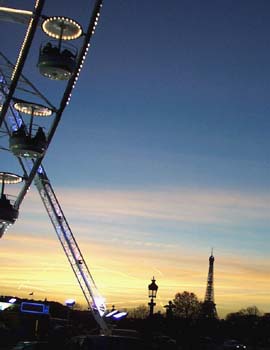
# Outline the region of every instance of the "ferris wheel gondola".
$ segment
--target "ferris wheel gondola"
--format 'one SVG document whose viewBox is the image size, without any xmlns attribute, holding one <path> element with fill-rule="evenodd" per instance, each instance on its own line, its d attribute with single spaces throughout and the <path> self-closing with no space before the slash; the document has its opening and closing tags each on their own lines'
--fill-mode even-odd
<svg viewBox="0 0 270 350">
<path fill-rule="evenodd" d="M 0 200 L 0 226 L 12 224 L 15 222 L 18 217 L 19 212 L 17 208 L 15 208 L 8 197 L 5 193 L 5 185 L 8 184 L 16 184 L 22 181 L 22 177 L 16 174 L 7 172 L 0 172 L 1 193 Z"/>
<path fill-rule="evenodd" d="M 41 74 L 46 77 L 53 80 L 67 80 L 70 78 L 76 67 L 77 49 L 71 45 L 63 44 L 63 41 L 75 40 L 81 36 L 83 32 L 80 24 L 69 18 L 63 17 L 50 17 L 45 20 L 42 25 L 42 28 L 45 34 L 56 40 L 50 41 L 40 47 L 39 56 L 38 67 Z"/>
<path fill-rule="evenodd" d="M 47 147 L 47 139 L 42 127 L 38 127 L 37 131 L 34 135 L 33 130 L 33 117 L 48 117 L 52 115 L 53 111 L 49 108 L 45 106 L 35 103 L 21 100 L 14 103 L 14 108 L 18 111 L 22 113 L 30 115 L 31 117 L 28 130 L 23 122 L 10 136 L 9 143 L 10 149 L 14 155 L 22 157 L 29 157 L 34 158 L 41 157 L 44 153 Z"/>
</svg>

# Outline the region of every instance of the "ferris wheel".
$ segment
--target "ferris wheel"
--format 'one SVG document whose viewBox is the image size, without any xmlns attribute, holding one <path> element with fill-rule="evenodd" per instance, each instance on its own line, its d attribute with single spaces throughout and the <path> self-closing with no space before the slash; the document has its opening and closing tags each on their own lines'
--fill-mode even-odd
<svg viewBox="0 0 270 350">
<path fill-rule="evenodd" d="M 31 184 L 35 184 L 61 244 L 91 311 L 101 330 L 105 334 L 109 334 L 109 328 L 104 319 L 106 308 L 104 299 L 100 294 L 73 234 L 53 189 L 42 162 L 53 138 L 64 111 L 70 100 L 91 43 L 91 39 L 97 26 L 102 5 L 102 0 L 96 0 L 90 11 L 89 21 L 85 29 L 80 23 L 68 17 L 60 16 L 46 16 L 44 9 L 45 0 L 36 0 L 32 11 L 4 7 L 0 7 L 0 20 L 24 24 L 27 28 L 16 62 L 12 63 L 5 53 L 0 51 L 0 133 L 1 139 L 5 139 L 7 146 L 1 148 L 9 151 L 17 160 L 22 170 L 22 175 L 12 173 L 7 170 L 0 172 L 1 193 L 0 198 L 0 238 L 4 234 L 8 227 L 14 224 L 19 215 L 20 206 L 24 199 Z M 34 38 L 37 31 L 42 31 L 45 38 L 44 42 L 40 43 L 37 61 L 37 69 L 42 76 L 51 81 L 62 81 L 63 87 L 56 104 L 42 92 L 42 84 L 34 84 L 24 73 L 24 68 Z M 14 197 L 7 193 L 9 186 L 20 182 L 23 184 L 19 193 Z"/>
</svg>

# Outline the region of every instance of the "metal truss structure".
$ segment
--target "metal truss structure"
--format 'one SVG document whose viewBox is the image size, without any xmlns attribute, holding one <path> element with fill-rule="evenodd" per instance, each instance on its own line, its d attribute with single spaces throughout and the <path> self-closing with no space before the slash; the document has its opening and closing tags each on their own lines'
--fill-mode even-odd
<svg viewBox="0 0 270 350">
<path fill-rule="evenodd" d="M 66 58 L 66 67 L 62 67 L 62 60 L 57 62 L 57 57 L 49 56 L 50 61 L 44 59 L 44 55 L 40 66 L 44 74 L 44 63 L 45 65 L 45 76 L 54 79 L 62 79 L 67 80 L 57 108 L 23 73 L 23 69 L 36 30 L 42 19 L 44 32 L 58 39 L 58 56 L 64 57 L 60 50 L 61 42 L 64 37 L 64 31 L 67 27 L 69 32 L 79 31 L 80 27 L 71 19 L 55 17 L 49 18 L 43 15 L 42 11 L 45 0 L 36 0 L 33 12 L 22 11 L 22 15 L 19 19 L 21 23 L 28 24 L 26 33 L 16 64 L 12 63 L 4 54 L 0 52 L 0 131 L 3 135 L 8 137 L 13 148 L 12 150 L 22 169 L 24 183 L 16 199 L 11 203 L 13 210 L 19 211 L 21 205 L 31 184 L 34 183 L 38 191 L 65 253 L 91 311 L 103 334 L 109 334 L 109 329 L 103 317 L 106 309 L 103 297 L 99 293 L 96 285 L 59 203 L 42 163 L 49 145 L 54 135 L 63 113 L 70 100 L 72 92 L 76 84 L 90 45 L 91 38 L 95 31 L 99 18 L 103 0 L 96 0 L 91 12 L 88 27 L 79 34 L 82 39 L 77 51 L 76 59 Z M 36 153 L 25 151 L 25 146 L 30 145 L 25 141 L 24 147 L 17 143 L 19 131 L 27 128 L 27 120 L 25 114 L 31 114 L 30 131 L 33 128 L 33 116 L 45 116 L 50 115 L 49 129 L 46 135 L 46 149 Z M 0 238 L 5 231 L 15 220 L 11 221 L 1 218 L 4 211 L 0 198 Z M 13 16 L 12 10 L 0 8 L 0 16 Z M 4 173 L 0 173 L 3 187 L 6 178 Z M 33 138 L 30 133 L 26 138 L 32 142 Z M 60 32 L 55 31 L 55 26 L 59 24 Z M 67 40 L 73 39 L 67 36 Z M 55 75 L 51 75 L 52 69 Z M 15 15 L 19 16 L 20 12 Z"/>
<path fill-rule="evenodd" d="M 210 257 L 209 258 L 209 266 L 206 291 L 204 302 L 203 305 L 203 316 L 207 318 L 218 318 L 216 309 L 216 305 L 214 299 L 214 263 L 215 259 L 213 255 L 213 250 Z"/>
</svg>

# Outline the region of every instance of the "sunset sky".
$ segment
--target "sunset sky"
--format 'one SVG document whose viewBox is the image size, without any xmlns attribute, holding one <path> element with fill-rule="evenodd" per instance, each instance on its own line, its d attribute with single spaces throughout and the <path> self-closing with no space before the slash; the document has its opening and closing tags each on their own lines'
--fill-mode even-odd
<svg viewBox="0 0 270 350">
<path fill-rule="evenodd" d="M 269 147 L 270 109 L 269 89 L 270 85 L 270 5 L 269 1 L 231 0 L 225 1 L 175 0 L 169 1 L 104 0 L 101 18 L 78 83 L 44 160 L 44 165 L 60 203 L 101 293 L 106 299 L 108 307 L 129 308 L 148 303 L 147 287 L 154 275 L 159 286 L 156 302 L 160 309 L 179 292 L 186 290 L 193 292 L 202 300 L 205 295 L 209 255 L 213 247 L 215 258 L 215 299 L 219 316 L 255 304 L 261 311 L 270 312 L 270 241 L 269 237 L 270 187 Z M 22 205 L 19 218 L 0 241 L 0 265 L 1 293 L 26 297 L 33 291 L 36 298 L 61 301 L 73 297 L 84 307 L 85 302 L 35 187 L 33 185 Z M 24 72 L 27 77 L 53 101 L 59 95 L 62 84 L 41 78 L 36 68 L 39 44 L 47 37 L 38 29 Z M 73 18 L 86 27 L 89 1 L 78 0 L 67 8 L 64 1 L 47 0 L 44 11 L 45 15 L 61 15 Z M 1 51 L 15 62 L 25 29 L 23 25 L 0 22 Z M 22 172 L 11 153 L 1 152 L 1 171 Z M 21 7 L 22 1 L 1 1 L 6 6 Z M 7 193 L 17 193 L 20 186 L 8 186 Z M 32 9 L 33 1 L 24 1 L 24 9 Z M 0 146 L 7 142 L 1 138 Z"/>
</svg>

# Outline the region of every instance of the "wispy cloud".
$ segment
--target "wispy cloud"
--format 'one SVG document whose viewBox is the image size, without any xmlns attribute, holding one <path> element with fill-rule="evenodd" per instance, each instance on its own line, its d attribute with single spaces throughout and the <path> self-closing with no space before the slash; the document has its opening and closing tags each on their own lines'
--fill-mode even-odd
<svg viewBox="0 0 270 350">
<path fill-rule="evenodd" d="M 57 194 L 65 213 L 99 287 L 110 303 L 128 304 L 133 300 L 147 300 L 147 286 L 154 274 L 160 285 L 159 294 L 159 303 L 164 303 L 173 298 L 176 291 L 193 290 L 200 298 L 204 296 L 210 249 L 214 242 L 217 257 L 215 273 L 216 298 L 224 310 L 229 309 L 231 305 L 249 304 L 257 295 L 261 302 L 266 301 L 266 292 L 269 288 L 268 275 L 270 260 L 265 256 L 261 258 L 259 242 L 266 252 L 268 245 L 265 235 L 269 228 L 268 217 L 270 206 L 269 196 L 261 194 L 174 188 L 143 191 L 132 190 L 126 191 L 120 190 L 108 191 L 94 189 L 74 190 L 61 188 Z M 27 294 L 30 287 L 44 297 L 64 298 L 63 285 L 81 301 L 81 293 L 60 246 L 38 194 L 32 191 L 23 204 L 19 220 L 1 240 L 0 262 L 2 267 L 0 275 L 4 285 L 3 290 Z M 247 235 L 250 245 L 245 244 Z M 252 258 L 245 257 L 252 252 Z M 125 291 L 119 297 L 119 290 Z"/>
<path fill-rule="evenodd" d="M 270 196 L 262 194 L 258 195 L 233 192 L 173 188 L 165 190 L 148 191 L 94 190 L 87 189 L 81 190 L 67 190 L 63 189 L 59 191 L 59 196 L 67 211 L 72 211 L 72 217 L 77 215 L 84 220 L 88 217 L 108 218 L 112 220 L 128 217 L 129 218 L 139 218 L 171 221 L 193 223 L 230 223 L 234 221 L 240 221 L 244 218 L 255 219 L 266 219 L 270 206 Z"/>
</svg>

